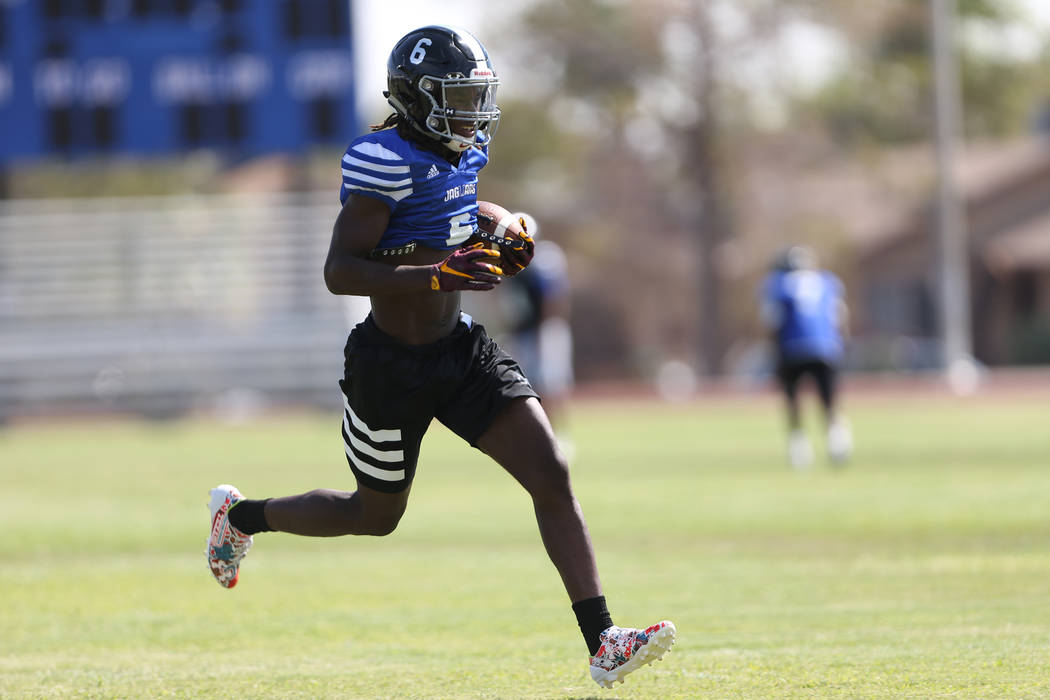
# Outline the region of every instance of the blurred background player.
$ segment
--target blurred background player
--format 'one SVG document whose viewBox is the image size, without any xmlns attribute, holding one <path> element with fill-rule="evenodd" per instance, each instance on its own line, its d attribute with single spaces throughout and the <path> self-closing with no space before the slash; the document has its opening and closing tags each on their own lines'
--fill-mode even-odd
<svg viewBox="0 0 1050 700">
<path fill-rule="evenodd" d="M 342 160 L 341 210 L 335 223 L 323 275 L 333 294 L 370 296 L 372 312 L 351 330 L 345 349 L 342 437 L 348 463 L 358 485 L 355 491 L 320 489 L 292 496 L 251 501 L 227 483 L 210 490 L 212 527 L 207 552 L 210 569 L 221 585 L 230 589 L 238 582 L 239 566 L 258 532 L 277 531 L 307 536 L 385 535 L 394 531 L 406 509 L 424 435 L 435 418 L 510 473 L 529 492 L 544 546 L 564 585 L 591 657 L 588 665 L 593 679 L 605 688 L 662 655 L 674 644 L 675 626 L 666 620 L 643 629 L 616 627 L 607 608 L 586 523 L 571 486 L 567 460 L 558 448 L 548 418 L 518 364 L 489 338 L 484 328 L 461 310 L 461 291 L 491 291 L 502 279 L 526 268 L 534 255 L 533 241 L 522 229 L 494 250 L 477 241 L 477 174 L 488 161 L 488 146 L 501 113 L 494 99 L 499 82 L 485 49 L 470 32 L 446 26 L 426 26 L 402 37 L 388 59 L 388 101 L 395 111 L 380 125 L 351 143 Z"/>
<path fill-rule="evenodd" d="M 830 271 L 818 269 L 816 255 L 811 249 L 801 246 L 792 246 L 777 257 L 762 286 L 761 299 L 761 315 L 764 324 L 771 334 L 776 356 L 776 373 L 785 397 L 789 431 L 788 446 L 789 462 L 796 468 L 806 468 L 813 460 L 813 451 L 801 422 L 798 389 L 801 378 L 809 375 L 816 384 L 823 411 L 828 455 L 835 464 L 843 464 L 852 453 L 852 438 L 848 422 L 838 411 L 837 399 L 839 367 L 844 353 L 844 336 L 848 330 L 848 313 L 841 281 Z"/>
<path fill-rule="evenodd" d="M 511 331 L 510 343 L 513 353 L 541 398 L 545 410 L 556 432 L 560 446 L 570 460 L 574 451 L 567 424 L 567 406 L 574 383 L 573 360 L 573 340 L 569 319 L 571 299 L 567 259 L 561 247 L 553 241 L 540 238 L 540 227 L 534 218 L 526 213 L 516 213 L 524 222 L 530 235 L 536 240 L 535 254 L 532 263 L 523 271 L 509 280 L 505 288 L 510 305 Z"/>
</svg>

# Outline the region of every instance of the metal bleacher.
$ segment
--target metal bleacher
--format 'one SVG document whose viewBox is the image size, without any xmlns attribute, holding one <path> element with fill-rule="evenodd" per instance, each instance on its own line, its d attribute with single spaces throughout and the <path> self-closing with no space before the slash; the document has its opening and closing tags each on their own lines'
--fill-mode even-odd
<svg viewBox="0 0 1050 700">
<path fill-rule="evenodd" d="M 112 199 L 18 200 L 0 202 L 0 416 L 65 414 L 98 411 L 130 411 L 154 417 L 167 417 L 232 400 L 336 406 L 347 322 L 342 301 L 324 288 L 322 269 L 338 204 L 329 193 L 222 195 Z"/>
</svg>

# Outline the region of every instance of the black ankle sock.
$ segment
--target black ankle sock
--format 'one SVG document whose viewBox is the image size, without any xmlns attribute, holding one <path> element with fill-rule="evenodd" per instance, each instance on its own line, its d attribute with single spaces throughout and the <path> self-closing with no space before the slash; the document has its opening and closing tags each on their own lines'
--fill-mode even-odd
<svg viewBox="0 0 1050 700">
<path fill-rule="evenodd" d="M 575 602 L 572 607 L 591 656 L 595 655 L 600 647 L 600 634 L 614 624 L 608 611 L 604 595 Z"/>
<path fill-rule="evenodd" d="M 245 499 L 233 505 L 229 512 L 229 523 L 245 534 L 251 535 L 261 532 L 273 531 L 266 521 L 264 510 L 266 504 L 270 499 L 253 500 Z"/>
</svg>

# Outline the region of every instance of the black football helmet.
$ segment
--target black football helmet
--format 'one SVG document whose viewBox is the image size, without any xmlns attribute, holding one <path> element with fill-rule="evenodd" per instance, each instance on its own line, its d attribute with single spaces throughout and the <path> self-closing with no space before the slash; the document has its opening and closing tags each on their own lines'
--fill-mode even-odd
<svg viewBox="0 0 1050 700">
<path fill-rule="evenodd" d="M 408 128 L 409 133 L 421 134 L 443 144 L 454 152 L 461 152 L 471 147 L 487 144 L 494 133 L 501 113 L 495 101 L 498 79 L 487 52 L 478 39 L 467 31 L 449 26 L 433 25 L 414 30 L 398 41 L 390 55 L 387 68 L 388 91 L 383 94 Z"/>
</svg>

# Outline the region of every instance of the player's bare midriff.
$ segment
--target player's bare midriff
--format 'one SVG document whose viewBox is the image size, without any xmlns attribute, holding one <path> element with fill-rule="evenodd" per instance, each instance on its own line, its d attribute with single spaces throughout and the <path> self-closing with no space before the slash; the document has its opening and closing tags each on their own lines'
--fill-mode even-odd
<svg viewBox="0 0 1050 700">
<path fill-rule="evenodd" d="M 381 331 L 407 344 L 419 345 L 433 342 L 450 334 L 458 323 L 460 312 L 460 292 L 438 292 L 427 289 L 416 292 L 370 296 L 374 322 Z M 419 247 L 411 253 L 380 261 L 390 265 L 428 265 L 440 262 L 447 257 L 450 251 Z"/>
</svg>

